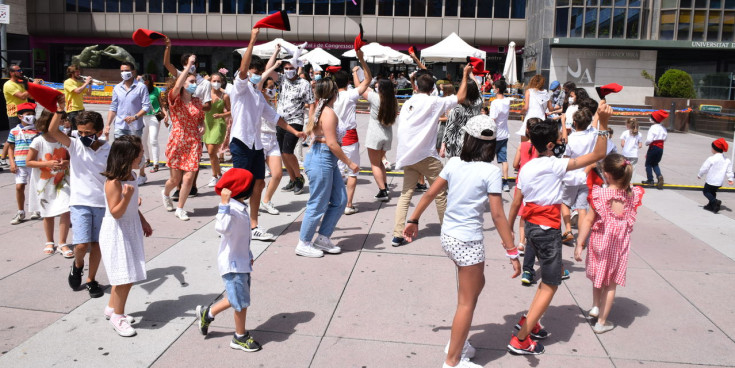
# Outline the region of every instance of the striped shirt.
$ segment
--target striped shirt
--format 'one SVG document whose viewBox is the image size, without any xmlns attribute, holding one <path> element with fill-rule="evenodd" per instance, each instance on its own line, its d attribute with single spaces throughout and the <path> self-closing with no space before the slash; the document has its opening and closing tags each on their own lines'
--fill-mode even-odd
<svg viewBox="0 0 735 368">
<path fill-rule="evenodd" d="M 13 149 L 15 164 L 19 167 L 26 167 L 26 158 L 28 154 L 30 145 L 34 138 L 41 134 L 35 128 L 29 129 L 23 129 L 22 124 L 20 124 L 10 130 L 7 140 L 8 143 L 14 145 Z"/>
</svg>

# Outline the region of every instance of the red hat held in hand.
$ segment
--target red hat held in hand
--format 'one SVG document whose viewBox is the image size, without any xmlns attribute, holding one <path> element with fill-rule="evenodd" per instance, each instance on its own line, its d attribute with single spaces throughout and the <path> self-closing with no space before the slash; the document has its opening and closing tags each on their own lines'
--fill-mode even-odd
<svg viewBox="0 0 735 368">
<path fill-rule="evenodd" d="M 133 33 L 132 38 L 136 45 L 143 47 L 147 47 L 151 45 L 156 40 L 160 39 L 164 39 L 167 37 L 163 34 L 155 31 L 140 28 Z"/>
<path fill-rule="evenodd" d="M 368 44 L 368 43 L 363 37 L 363 28 L 360 22 L 359 27 L 360 31 L 358 36 L 355 38 L 354 43 L 354 48 L 356 51 L 361 49 L 364 46 Z"/>
<path fill-rule="evenodd" d="M 21 114 L 29 111 L 34 113 L 35 115 L 35 111 L 37 106 L 35 103 L 25 102 L 27 103 L 18 104 L 17 107 L 17 114 Z"/>
<path fill-rule="evenodd" d="M 217 195 L 221 195 L 221 191 L 225 188 L 230 190 L 232 193 L 232 198 L 235 198 L 251 189 L 253 182 L 253 176 L 251 172 L 247 170 L 238 168 L 232 168 L 225 172 L 215 186 L 215 191 Z"/>
<path fill-rule="evenodd" d="M 33 83 L 28 83 L 27 90 L 31 97 L 42 106 L 51 112 L 57 112 L 57 106 L 58 96 L 63 95 L 61 91 L 45 86 L 39 84 Z"/>
<path fill-rule="evenodd" d="M 486 70 L 484 70 L 484 61 L 481 59 L 473 57 L 467 57 L 467 63 L 472 64 L 473 68 L 472 72 L 477 76 L 481 76 L 486 74 L 490 72 Z"/>
<path fill-rule="evenodd" d="M 326 69 L 326 71 L 333 74 L 341 70 L 341 66 L 328 66 Z"/>
<path fill-rule="evenodd" d="M 719 138 L 712 143 L 713 146 L 718 148 L 719 149 L 723 152 L 727 152 L 729 147 L 728 148 L 728 144 L 723 138 Z"/>
<path fill-rule="evenodd" d="M 606 96 L 612 93 L 617 93 L 619 92 L 624 88 L 618 84 L 614 83 L 611 83 L 600 87 L 596 87 L 597 92 L 601 100 L 604 100 Z"/>
<path fill-rule="evenodd" d="M 256 22 L 253 28 L 270 28 L 285 31 L 290 31 L 291 29 L 289 20 L 287 14 L 286 10 L 281 10 L 267 16 Z"/>
<path fill-rule="evenodd" d="M 409 54 L 413 54 L 417 56 L 415 57 L 419 57 L 419 50 L 416 46 L 412 45 L 413 46 L 410 46 L 408 50 Z"/>
<path fill-rule="evenodd" d="M 651 114 L 651 118 L 657 122 L 657 123 L 661 123 L 664 120 L 669 116 L 669 113 L 664 110 L 657 110 L 659 111 L 655 111 Z"/>
</svg>

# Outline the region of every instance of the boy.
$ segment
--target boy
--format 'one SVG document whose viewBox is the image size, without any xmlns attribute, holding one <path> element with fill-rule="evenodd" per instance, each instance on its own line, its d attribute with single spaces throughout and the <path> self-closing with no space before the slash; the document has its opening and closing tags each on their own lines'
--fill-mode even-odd
<svg viewBox="0 0 735 368">
<path fill-rule="evenodd" d="M 709 200 L 708 204 L 703 209 L 711 211 L 716 214 L 720 209 L 721 205 L 721 201 L 716 199 L 717 192 L 719 188 L 723 183 L 726 178 L 729 185 L 733 185 L 733 173 L 731 161 L 725 157 L 723 152 L 727 152 L 728 148 L 728 144 L 722 137 L 713 142 L 711 146 L 713 155 L 706 160 L 701 167 L 698 174 L 698 180 L 706 174 L 706 180 L 703 191 L 704 196 Z"/>
<path fill-rule="evenodd" d="M 528 162 L 519 173 L 519 184 L 510 209 L 509 220 L 512 229 L 522 201 L 525 203 L 524 215 L 527 246 L 533 247 L 540 261 L 542 278 L 527 314 L 522 317 L 516 326 L 520 331 L 512 337 L 507 347 L 512 354 L 543 354 L 544 347 L 531 338 L 543 339 L 549 336 L 548 332 L 542 328 L 539 322 L 549 305 L 561 281 L 561 236 L 560 210 L 562 198 L 562 180 L 566 172 L 582 168 L 599 160 L 605 156 L 608 132 L 606 127 L 613 110 L 603 100 L 598 107 L 600 129 L 598 133 L 593 152 L 576 158 L 556 158 L 553 153 L 555 147 L 559 145 L 559 131 L 556 123 L 548 121 L 534 125 L 530 130 L 530 139 L 534 147 L 539 153 L 539 157 Z"/>
<path fill-rule="evenodd" d="M 231 348 L 251 352 L 261 350 L 260 344 L 252 338 L 245 328 L 247 309 L 250 304 L 250 275 L 252 271 L 253 257 L 250 247 L 251 234 L 247 231 L 250 221 L 245 200 L 249 198 L 253 190 L 253 176 L 248 170 L 233 168 L 225 172 L 215 187 L 215 192 L 222 197 L 216 218 L 215 230 L 222 236 L 218 253 L 218 265 L 219 271 L 225 284 L 226 296 L 221 300 L 205 308 L 199 304 L 196 308 L 196 312 L 200 332 L 205 336 L 208 332 L 208 326 L 214 320 L 216 315 L 231 307 L 234 309 L 235 329 L 235 334 L 230 344 Z"/>
<path fill-rule="evenodd" d="M 26 166 L 26 160 L 32 140 L 40 134 L 35 127 L 35 114 L 36 104 L 26 102 L 17 105 L 17 112 L 20 123 L 15 127 L 10 130 L 7 141 L 9 147 L 8 154 L 8 158 L 11 172 L 15 174 L 16 192 L 16 198 L 18 210 L 10 223 L 15 226 L 25 220 L 25 188 L 28 183 L 31 169 Z M 32 212 L 31 219 L 39 219 L 41 215 L 34 211 L 34 205 L 29 203 Z"/>
<path fill-rule="evenodd" d="M 496 154 L 497 162 L 502 165 L 502 188 L 504 192 L 509 192 L 510 188 L 508 184 L 508 179 L 507 145 L 509 136 L 508 125 L 508 120 L 510 109 L 510 99 L 505 99 L 504 94 L 507 88 L 506 82 L 502 80 L 494 81 L 494 86 L 496 97 L 491 103 L 490 108 L 489 115 L 495 122 L 497 126 L 496 145 Z"/>
</svg>

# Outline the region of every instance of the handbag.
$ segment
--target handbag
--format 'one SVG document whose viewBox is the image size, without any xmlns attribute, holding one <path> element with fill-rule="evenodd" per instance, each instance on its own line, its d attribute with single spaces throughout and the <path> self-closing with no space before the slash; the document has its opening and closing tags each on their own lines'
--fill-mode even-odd
<svg viewBox="0 0 735 368">
<path fill-rule="evenodd" d="M 155 114 L 156 119 L 160 122 L 165 118 L 165 114 L 164 114 L 163 110 L 159 110 L 159 112 Z"/>
</svg>

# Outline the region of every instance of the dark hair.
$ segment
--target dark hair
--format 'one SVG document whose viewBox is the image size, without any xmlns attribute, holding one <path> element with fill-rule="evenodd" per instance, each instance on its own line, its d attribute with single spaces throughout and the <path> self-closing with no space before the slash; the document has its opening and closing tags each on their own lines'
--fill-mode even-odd
<svg viewBox="0 0 735 368">
<path fill-rule="evenodd" d="M 483 162 L 492 162 L 495 156 L 496 140 L 482 140 L 474 137 L 469 134 L 465 133 L 462 148 L 460 154 L 460 160 L 468 162 L 478 161 Z"/>
<path fill-rule="evenodd" d="M 136 71 L 136 69 L 135 65 L 131 62 L 127 61 L 123 61 L 121 64 L 121 66 L 126 66 L 130 67 L 131 71 Z"/>
<path fill-rule="evenodd" d="M 481 110 L 485 115 L 489 115 L 489 108 L 485 106 L 484 107 L 483 106 Z"/>
<path fill-rule="evenodd" d="M 378 87 L 380 99 L 380 105 L 378 111 L 378 121 L 385 126 L 390 126 L 395 122 L 398 110 L 398 104 L 395 95 L 395 89 L 393 83 L 388 79 L 380 79 L 378 82 Z"/>
<path fill-rule="evenodd" d="M 530 132 L 531 128 L 537 124 L 541 123 L 545 120 L 543 120 L 539 118 L 529 118 L 526 122 L 526 129 L 525 136 L 530 139 Z M 534 148 L 532 143 L 530 147 L 529 146 L 528 154 L 531 155 Z"/>
<path fill-rule="evenodd" d="M 49 111 L 45 109 L 44 109 L 41 114 L 39 118 L 35 121 L 36 130 L 42 133 L 47 133 L 52 118 L 54 114 Z"/>
<path fill-rule="evenodd" d="M 212 78 L 216 76 L 219 76 L 222 82 L 221 83 L 221 88 L 225 88 L 225 87 L 227 84 L 227 80 L 225 76 L 221 73 L 217 71 L 218 72 L 213 72 L 210 76 L 210 83 L 212 79 Z M 262 84 L 265 85 L 265 84 L 266 83 Z"/>
<path fill-rule="evenodd" d="M 141 78 L 145 85 L 145 82 L 148 82 L 147 89 L 149 94 L 153 92 L 153 89 L 154 87 L 152 78 L 150 74 L 145 74 L 141 75 Z"/>
<path fill-rule="evenodd" d="M 563 89 L 567 90 L 568 91 L 572 91 L 576 89 L 576 85 L 574 82 L 568 81 L 563 84 Z"/>
<path fill-rule="evenodd" d="M 711 145 L 713 150 L 716 152 L 721 153 L 723 153 L 723 150 L 715 145 L 714 142 Z M 36 124 L 37 128 L 39 126 L 37 120 Z"/>
<path fill-rule="evenodd" d="M 583 107 L 578 109 L 573 115 L 573 122 L 576 130 L 581 131 L 586 130 L 589 126 L 592 120 L 593 115 L 589 109 Z"/>
<path fill-rule="evenodd" d="M 67 75 L 69 78 L 73 77 L 73 75 L 76 71 L 81 70 L 79 69 L 81 68 L 76 65 L 71 65 L 67 67 Z"/>
<path fill-rule="evenodd" d="M 252 194 L 255 181 L 253 180 L 249 186 L 243 191 L 232 196 L 232 198 L 237 200 L 241 199 L 246 200 L 250 198 Z"/>
<path fill-rule="evenodd" d="M 345 70 L 340 70 L 333 74 L 334 81 L 336 82 L 338 88 L 340 89 L 347 88 L 348 85 L 349 75 Z"/>
<path fill-rule="evenodd" d="M 632 164 L 630 164 L 624 156 L 616 153 L 606 156 L 602 163 L 604 171 L 611 175 L 612 179 L 618 182 L 624 188 L 626 188 L 626 192 L 630 195 L 630 184 L 634 169 Z"/>
<path fill-rule="evenodd" d="M 434 88 L 434 80 L 432 76 L 427 74 L 426 74 L 419 76 L 416 80 L 416 84 L 419 92 L 424 93 L 431 93 Z"/>
<path fill-rule="evenodd" d="M 468 78 L 466 88 L 466 98 L 463 104 L 465 106 L 469 106 L 477 103 L 481 98 L 479 89 L 476 83 L 473 79 Z"/>
<path fill-rule="evenodd" d="M 559 132 L 555 123 L 549 120 L 544 120 L 543 122 L 535 124 L 529 129 L 530 139 L 534 148 L 538 151 L 540 155 L 546 152 L 548 143 L 554 143 L 558 140 Z"/>
<path fill-rule="evenodd" d="M 507 83 L 503 80 L 498 80 L 493 83 L 494 87 L 498 89 L 498 93 L 503 94 L 506 92 L 507 88 Z"/>
<path fill-rule="evenodd" d="M 132 165 L 135 160 L 143 149 L 142 143 L 140 137 L 129 135 L 124 135 L 115 139 L 111 146 L 107 162 L 106 170 L 100 174 L 111 180 L 127 181 L 134 168 Z"/>
<path fill-rule="evenodd" d="M 193 54 L 189 53 L 185 53 L 181 55 L 180 62 L 182 66 L 182 68 L 186 67 L 187 63 L 188 65 L 188 61 L 189 57 Z"/>
<path fill-rule="evenodd" d="M 93 127 L 98 132 L 104 130 L 104 122 L 102 116 L 97 112 L 85 110 L 76 115 L 73 123 L 77 126 L 82 125 L 94 124 Z"/>
<path fill-rule="evenodd" d="M 255 55 L 252 55 L 249 67 L 249 71 L 250 69 L 254 69 L 258 72 L 262 72 L 261 73 L 265 70 L 265 64 L 261 58 Z"/>
<path fill-rule="evenodd" d="M 598 108 L 598 104 L 594 99 L 590 98 L 587 92 L 584 88 L 578 88 L 574 90 L 576 98 L 575 99 L 575 104 L 579 106 L 579 109 L 586 108 L 594 115 Z"/>
</svg>

